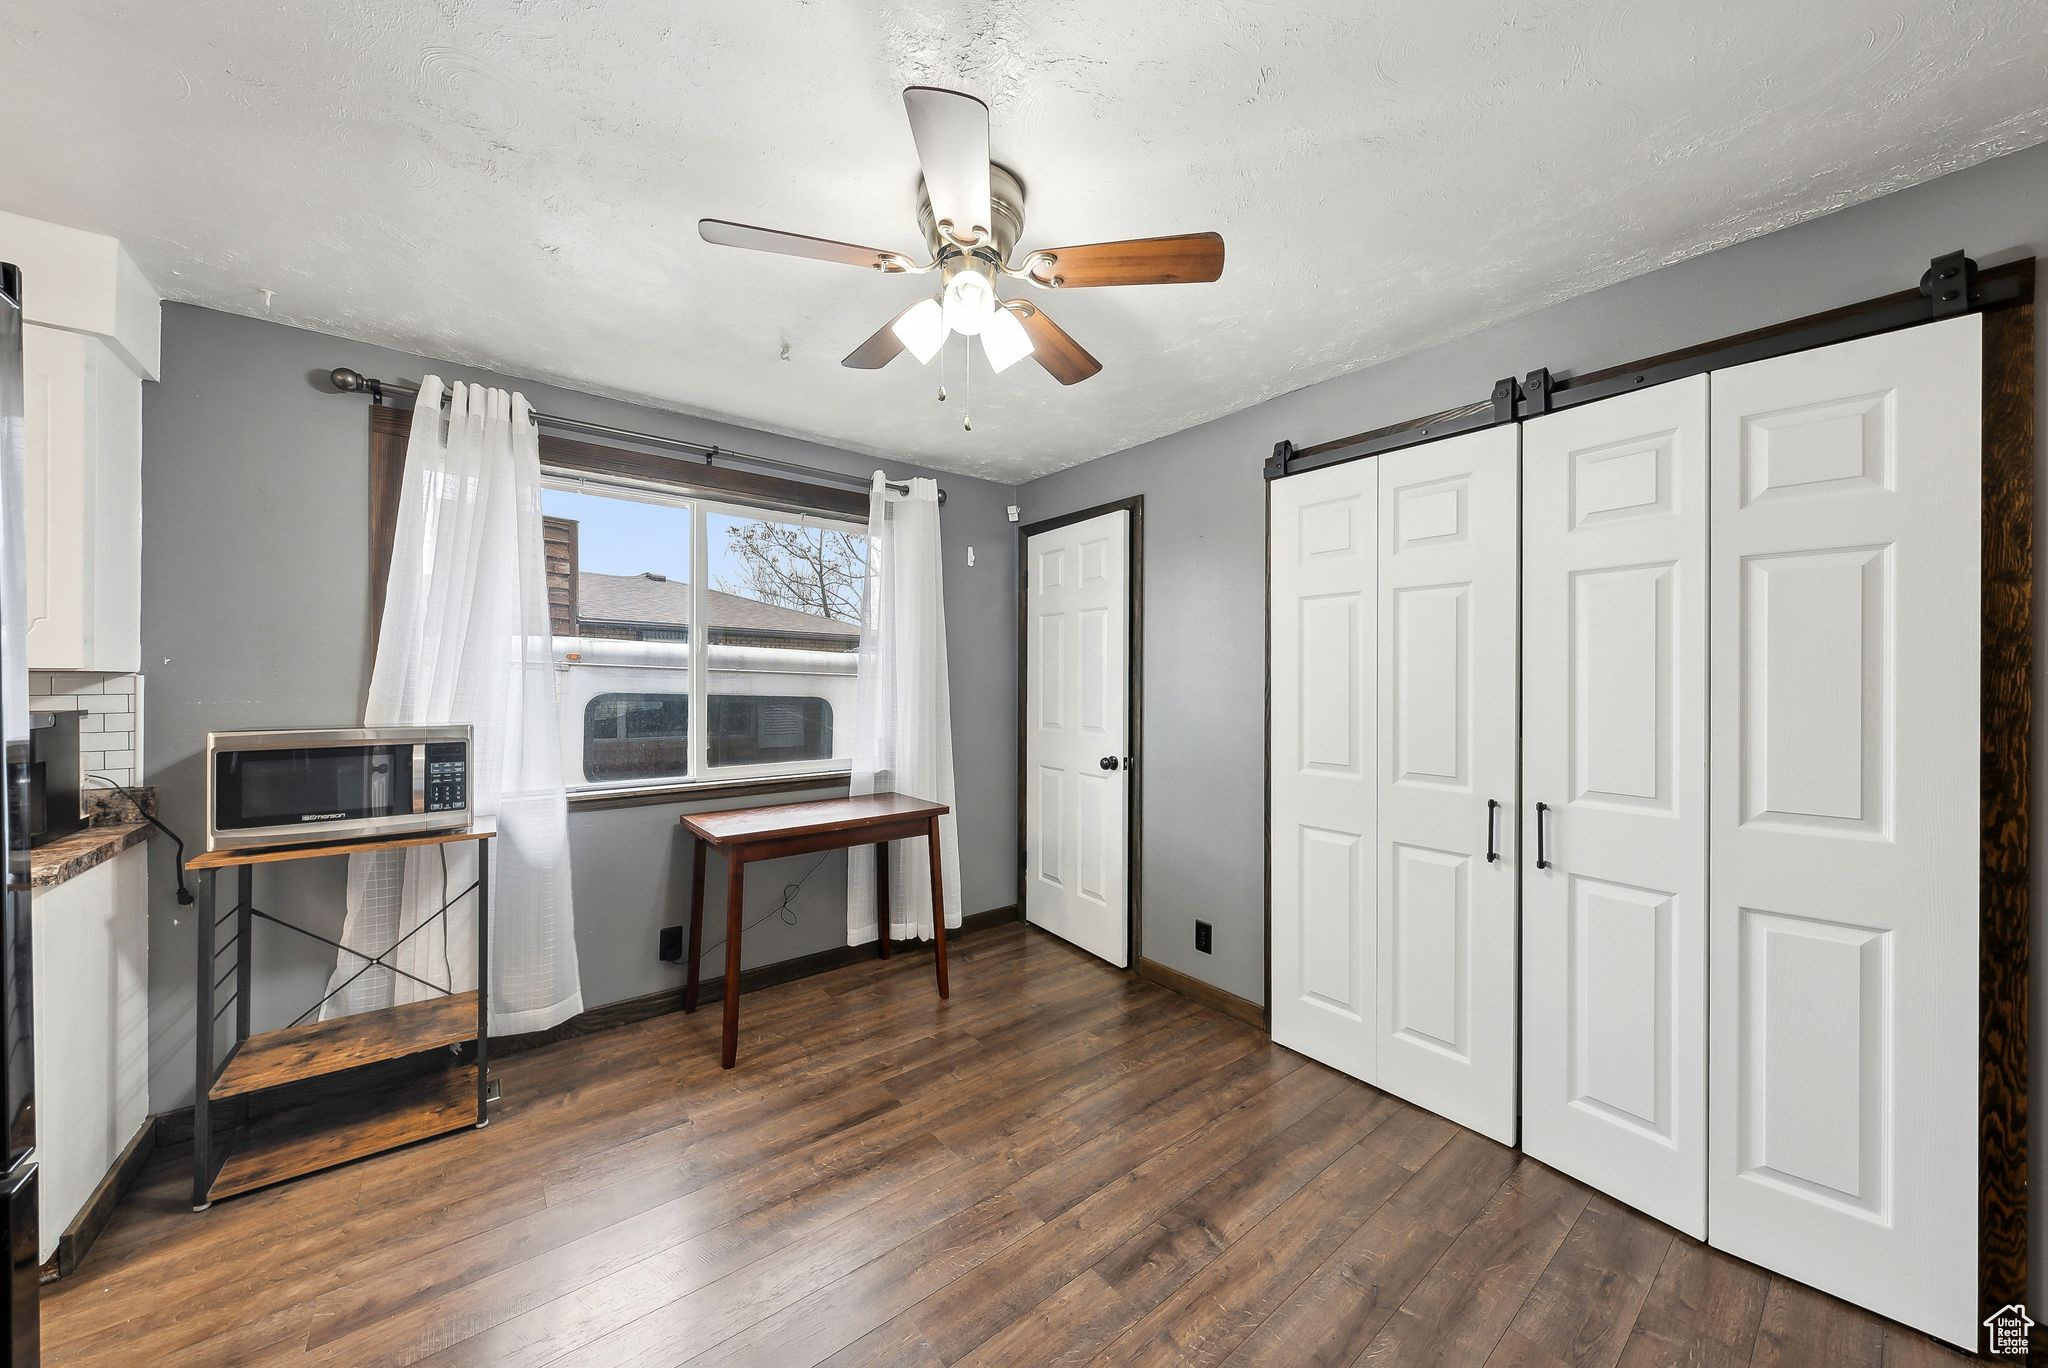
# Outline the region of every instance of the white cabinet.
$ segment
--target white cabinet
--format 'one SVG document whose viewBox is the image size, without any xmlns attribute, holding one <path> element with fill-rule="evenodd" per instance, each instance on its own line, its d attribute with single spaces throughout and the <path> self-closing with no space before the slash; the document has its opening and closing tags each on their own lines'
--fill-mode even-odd
<svg viewBox="0 0 2048 1368">
<path fill-rule="evenodd" d="M 40 1259 L 48 1260 L 63 1234 L 148 1117 L 147 846 L 142 844 L 63 883 L 31 892 L 37 1145 L 40 1166 Z"/>
<path fill-rule="evenodd" d="M 141 380 L 100 337 L 29 322 L 23 329 L 26 448 L 27 661 L 32 669 L 131 673 L 139 669 Z"/>
<path fill-rule="evenodd" d="M 1515 792 L 1516 432 L 1512 425 L 1289 478 L 1272 490 L 1272 1025 L 1275 1040 L 1507 1143 L 1515 1137 L 1515 880 L 1512 856 Z"/>
<path fill-rule="evenodd" d="M 118 673 L 139 671 L 141 384 L 158 376 L 161 348 L 158 295 L 119 241 L 103 236 L 0 211 L 0 258 L 21 267 L 26 444 L 26 584 L 28 599 L 27 657 L 30 669 Z"/>
</svg>

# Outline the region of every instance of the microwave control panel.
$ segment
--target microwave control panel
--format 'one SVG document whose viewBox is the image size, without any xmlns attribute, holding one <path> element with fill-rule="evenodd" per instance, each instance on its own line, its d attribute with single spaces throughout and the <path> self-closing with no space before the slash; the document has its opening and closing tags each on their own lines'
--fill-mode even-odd
<svg viewBox="0 0 2048 1368">
<path fill-rule="evenodd" d="M 430 744 L 426 746 L 426 810 L 430 812 L 460 811 L 468 805 L 467 745 L 460 742 Z"/>
</svg>

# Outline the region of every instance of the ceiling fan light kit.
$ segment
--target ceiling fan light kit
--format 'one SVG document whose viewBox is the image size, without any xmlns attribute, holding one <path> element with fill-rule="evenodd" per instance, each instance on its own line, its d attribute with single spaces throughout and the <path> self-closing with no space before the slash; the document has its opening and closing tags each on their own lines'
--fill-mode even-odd
<svg viewBox="0 0 2048 1368">
<path fill-rule="evenodd" d="M 1101 364 L 1035 305 L 1023 299 L 1001 300 L 999 281 L 1006 276 L 1045 290 L 1136 284 L 1206 283 L 1221 277 L 1224 240 L 1212 232 L 1031 250 L 1012 263 L 1024 224 L 1023 184 L 1014 173 L 988 159 L 988 107 L 971 95 L 929 87 L 910 87 L 903 98 L 922 170 L 918 218 L 930 257 L 921 265 L 902 253 L 713 219 L 700 220 L 700 234 L 710 243 L 853 265 L 885 274 L 940 274 L 938 292 L 911 305 L 843 358 L 845 367 L 879 370 L 906 349 L 923 365 L 939 356 L 949 335 L 980 338 L 985 359 L 998 374 L 1030 355 L 1065 386 L 1099 373 Z"/>
<path fill-rule="evenodd" d="M 943 308 L 936 297 L 919 300 L 891 323 L 890 329 L 905 348 L 922 364 L 928 364 L 941 350 L 947 334 Z"/>
</svg>

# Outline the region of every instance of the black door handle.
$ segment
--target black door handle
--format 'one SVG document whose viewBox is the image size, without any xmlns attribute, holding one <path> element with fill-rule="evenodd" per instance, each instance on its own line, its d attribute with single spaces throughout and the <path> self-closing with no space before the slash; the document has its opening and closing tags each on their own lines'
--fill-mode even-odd
<svg viewBox="0 0 2048 1368">
<path fill-rule="evenodd" d="M 1546 817 L 1549 811 L 1548 805 L 1539 801 L 1535 807 L 1537 848 L 1535 865 L 1539 870 L 1551 867 L 1547 855 L 1546 828 Z"/>
<path fill-rule="evenodd" d="M 1498 862 L 1499 857 L 1497 841 L 1498 827 L 1499 801 L 1492 799 L 1487 799 L 1487 838 L 1486 861 L 1490 863 Z"/>
<path fill-rule="evenodd" d="M 1114 756 L 1105 756 L 1100 759 L 1099 764 L 1100 768 L 1106 771 L 1116 771 L 1119 767 L 1119 759 Z"/>
</svg>

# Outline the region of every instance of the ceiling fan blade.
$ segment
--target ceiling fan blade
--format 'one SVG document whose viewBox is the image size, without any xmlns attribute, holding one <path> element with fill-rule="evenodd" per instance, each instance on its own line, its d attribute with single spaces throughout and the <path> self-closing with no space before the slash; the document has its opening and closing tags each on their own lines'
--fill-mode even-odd
<svg viewBox="0 0 2048 1368">
<path fill-rule="evenodd" d="M 815 259 L 894 273 L 910 270 L 911 262 L 900 253 L 777 230 L 707 218 L 699 221 L 700 233 L 704 240 L 713 244 Z"/>
<path fill-rule="evenodd" d="M 904 90 L 904 101 L 935 222 L 951 225 L 951 235 L 963 246 L 978 245 L 977 228 L 985 235 L 992 225 L 988 107 L 980 100 L 964 93 L 916 85 Z"/>
<path fill-rule="evenodd" d="M 1218 233 L 1207 232 L 1045 249 L 1027 255 L 1028 271 L 1035 281 L 1064 288 L 1177 283 L 1206 283 L 1220 278 L 1224 263 L 1224 241 Z"/>
<path fill-rule="evenodd" d="M 1071 385 L 1091 377 L 1101 370 L 1101 364 L 1037 306 L 1026 301 L 1010 301 L 1013 311 L 1019 318 L 1032 342 L 1034 358 L 1063 385 Z"/>
<path fill-rule="evenodd" d="M 848 354 L 841 363 L 844 367 L 864 369 L 881 369 L 906 349 L 895 328 L 898 322 L 925 301 L 920 300 L 906 308 Z"/>
</svg>

